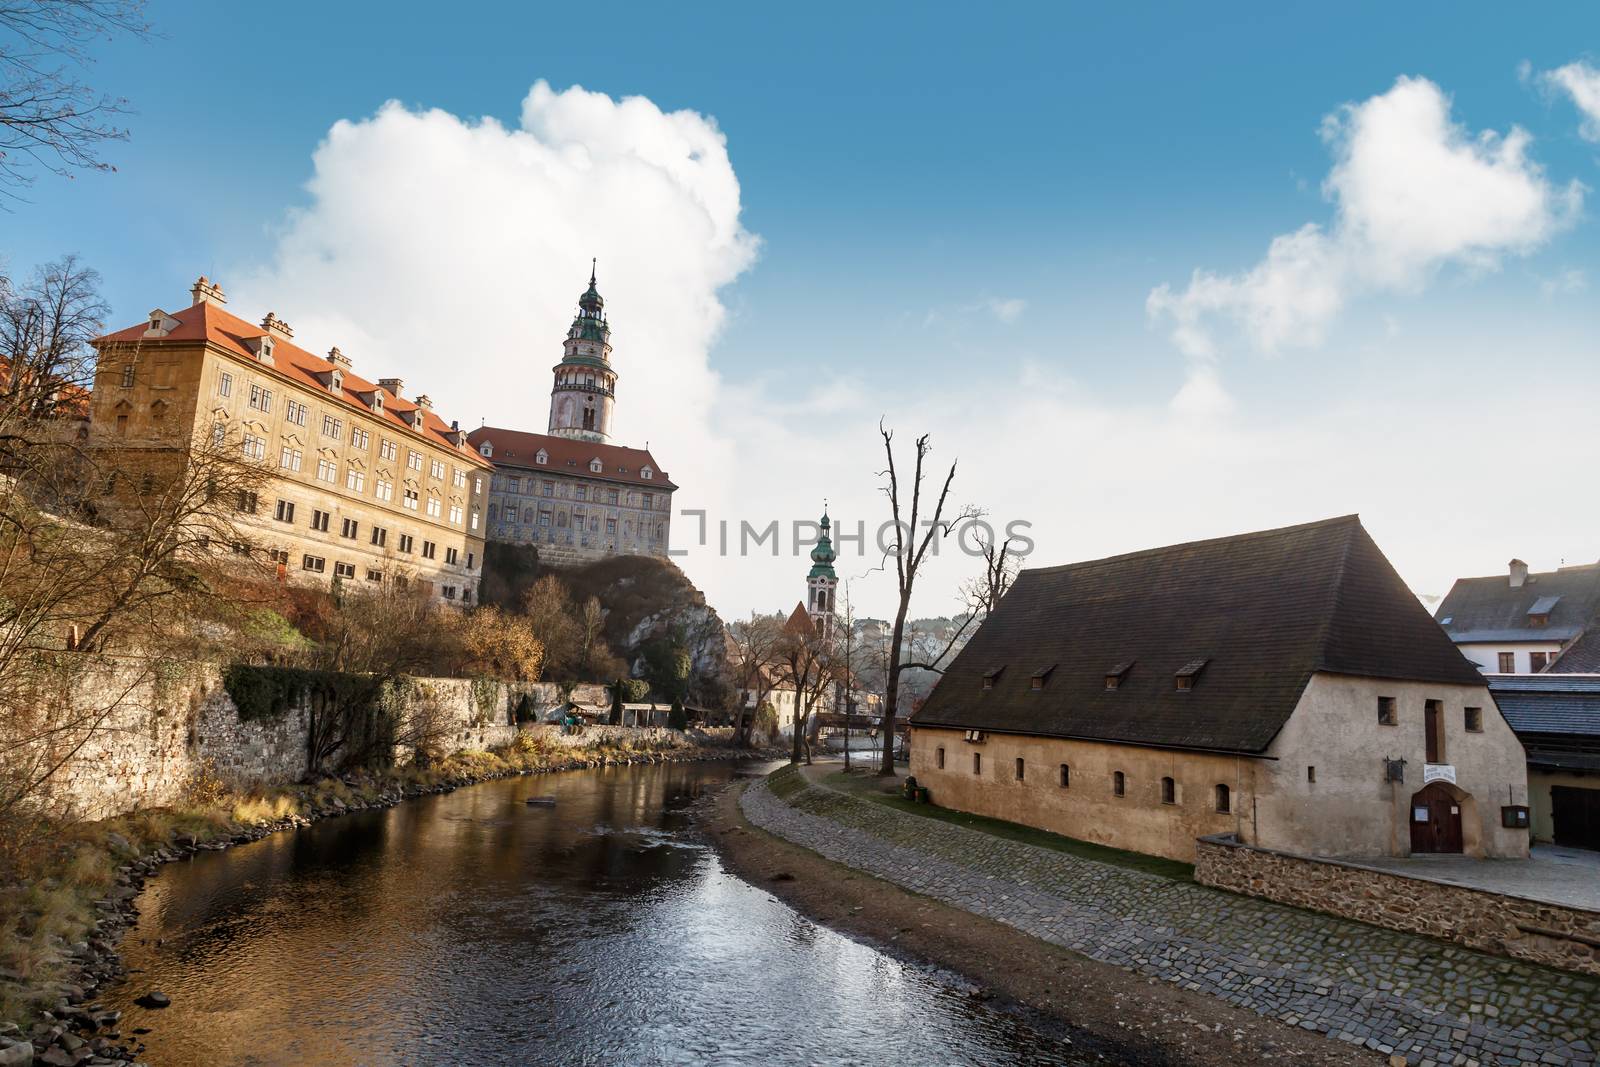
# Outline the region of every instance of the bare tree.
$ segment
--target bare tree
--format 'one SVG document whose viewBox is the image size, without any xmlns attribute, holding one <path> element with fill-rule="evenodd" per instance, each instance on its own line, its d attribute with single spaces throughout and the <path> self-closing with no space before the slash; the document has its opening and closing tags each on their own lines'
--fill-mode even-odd
<svg viewBox="0 0 1600 1067">
<path fill-rule="evenodd" d="M 777 670 L 782 661 L 780 653 L 784 640 L 783 622 L 780 616 L 752 613 L 750 619 L 736 621 L 728 626 L 731 664 L 736 676 L 738 689 L 745 696 L 738 700 L 734 732 L 734 744 L 740 747 L 746 746 L 754 712 L 768 699 L 777 681 Z"/>
<path fill-rule="evenodd" d="M 99 275 L 70 255 L 40 267 L 20 286 L 0 276 L 0 433 L 10 437 L 36 425 L 38 420 L 85 414 L 94 372 L 94 351 L 89 342 L 100 334 L 109 309 L 99 293 Z"/>
<path fill-rule="evenodd" d="M 884 482 L 883 491 L 889 502 L 895 539 L 887 554 L 894 560 L 898 599 L 890 641 L 883 722 L 884 746 L 880 775 L 894 776 L 893 748 L 906 619 L 918 577 L 932 545 L 959 524 L 978 515 L 975 509 L 963 506 L 952 518 L 944 516 L 957 466 L 952 462 L 929 511 L 923 498 L 926 463 L 931 452 L 930 435 L 916 437 L 908 503 L 905 499 L 906 487 L 902 485 L 893 447 L 893 432 L 881 423 L 879 429 L 883 442 L 888 466 L 879 474 Z"/>
<path fill-rule="evenodd" d="M 1021 561 L 1011 553 L 1013 537 L 997 543 L 994 538 L 974 533 L 975 542 L 984 559 L 984 571 L 961 585 L 964 610 L 956 616 L 954 625 L 939 633 L 914 630 L 906 641 L 909 658 L 900 665 L 902 670 L 918 669 L 942 674 L 946 668 L 946 661 L 989 615 L 1015 579 Z"/>
<path fill-rule="evenodd" d="M 127 131 L 119 122 L 128 111 L 127 100 L 96 91 L 82 80 L 93 42 L 123 35 L 143 37 L 151 31 L 143 16 L 144 0 L 3 0 L 0 4 L 0 191 L 9 186 L 12 190 L 31 184 L 33 167 L 67 177 L 80 170 L 106 171 L 115 169 L 98 154 L 105 142 L 126 139 Z"/>
<path fill-rule="evenodd" d="M 16 807 L 47 793 L 53 779 L 150 678 L 151 665 L 161 657 L 182 657 L 194 649 L 196 622 L 231 606 L 222 590 L 227 578 L 255 567 L 239 504 L 252 502 L 265 474 L 241 458 L 236 445 L 206 437 L 185 449 L 174 446 L 121 452 L 110 458 L 82 452 L 76 445 L 39 441 L 26 451 L 14 444 L 20 474 L 0 475 L 0 825 L 13 818 Z M 42 505 L 75 496 L 83 500 L 79 515 L 67 514 Z M 49 475 L 66 482 L 90 484 L 92 493 L 69 493 Z"/>
<path fill-rule="evenodd" d="M 783 636 L 779 649 L 781 679 L 795 691 L 795 714 L 791 750 L 791 763 L 812 763 L 810 739 L 812 716 L 838 677 L 839 660 L 832 636 L 818 629 L 809 616 L 798 613 L 782 629 Z"/>
</svg>

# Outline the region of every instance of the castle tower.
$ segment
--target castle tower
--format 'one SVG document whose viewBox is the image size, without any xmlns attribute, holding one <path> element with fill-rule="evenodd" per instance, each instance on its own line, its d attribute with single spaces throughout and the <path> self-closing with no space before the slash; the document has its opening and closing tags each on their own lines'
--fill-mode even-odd
<svg viewBox="0 0 1600 1067">
<path fill-rule="evenodd" d="M 817 543 L 810 555 L 813 564 L 807 578 L 807 612 L 820 633 L 826 638 L 832 634 L 836 606 L 835 599 L 838 580 L 833 564 L 837 557 L 830 538 L 830 519 L 825 510 L 820 522 L 820 531 Z"/>
<path fill-rule="evenodd" d="M 549 435 L 608 444 L 613 411 L 616 375 L 610 364 L 609 325 L 604 316 L 604 302 L 596 287 L 595 270 L 593 266 L 588 289 L 580 296 L 578 313 L 571 326 L 565 342 L 563 360 L 555 366 L 548 429 Z"/>
</svg>

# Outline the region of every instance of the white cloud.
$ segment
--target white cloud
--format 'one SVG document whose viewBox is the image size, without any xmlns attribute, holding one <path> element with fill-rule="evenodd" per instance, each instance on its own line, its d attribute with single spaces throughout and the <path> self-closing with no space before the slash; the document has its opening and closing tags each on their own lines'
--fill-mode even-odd
<svg viewBox="0 0 1600 1067">
<path fill-rule="evenodd" d="M 1542 298 L 1549 300 L 1562 296 L 1584 292 L 1587 288 L 1587 275 L 1581 268 L 1568 268 L 1552 277 L 1540 278 L 1540 290 Z"/>
<path fill-rule="evenodd" d="M 1474 135 L 1451 120 L 1449 99 L 1427 79 L 1401 77 L 1390 90 L 1327 116 L 1321 130 L 1335 161 L 1322 187 L 1335 212 L 1329 225 L 1311 223 L 1273 240 L 1263 261 L 1241 274 L 1224 275 L 1198 269 L 1182 291 L 1163 285 L 1151 292 L 1146 305 L 1151 318 L 1169 322 L 1175 343 L 1190 357 L 1212 359 L 1218 352 L 1217 326 L 1231 326 L 1261 351 L 1319 344 L 1339 312 L 1354 298 L 1368 291 L 1420 289 L 1440 267 L 1452 264 L 1480 270 L 1495 268 L 1502 256 L 1533 251 L 1576 217 L 1585 190 L 1578 182 L 1554 186 L 1527 153 L 1529 136 L 1518 127 L 1503 136 L 1489 130 Z"/>
<path fill-rule="evenodd" d="M 665 113 L 645 98 L 614 99 L 575 87 L 558 93 L 539 81 L 523 101 L 520 129 L 387 103 L 368 119 L 337 122 L 314 154 L 309 205 L 289 215 L 269 262 L 248 272 L 229 289 L 248 314 L 274 308 L 294 325 L 298 338 L 320 350 L 337 343 L 365 377 L 403 376 L 409 393 L 428 393 L 447 418 L 542 430 L 546 422 L 549 373 L 594 256 L 598 256 L 600 287 L 614 313 L 619 374 L 617 428 L 621 440 L 642 444 L 647 437 L 664 465 L 692 454 L 715 469 L 730 459 L 707 428 L 718 386 L 706 354 L 726 315 L 716 292 L 753 263 L 758 241 L 741 227 L 739 186 L 715 122 L 691 111 Z"/>
<path fill-rule="evenodd" d="M 1585 62 L 1577 61 L 1543 74 L 1540 79 L 1548 87 L 1562 91 L 1569 95 L 1583 117 L 1579 133 L 1587 140 L 1600 142 L 1600 71 Z"/>
<path fill-rule="evenodd" d="M 1019 298 L 990 298 L 986 303 L 988 310 L 1003 323 L 1010 324 L 1015 322 L 1021 317 L 1027 306 L 1027 302 Z"/>
</svg>

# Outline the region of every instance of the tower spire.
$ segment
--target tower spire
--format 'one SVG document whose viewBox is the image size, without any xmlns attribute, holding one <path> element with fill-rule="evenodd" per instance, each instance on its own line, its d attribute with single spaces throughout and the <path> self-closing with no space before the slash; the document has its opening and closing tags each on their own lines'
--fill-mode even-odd
<svg viewBox="0 0 1600 1067">
<path fill-rule="evenodd" d="M 812 566 L 807 577 L 808 596 L 807 601 L 808 613 L 822 634 L 831 635 L 834 618 L 836 588 L 838 580 L 833 564 L 837 557 L 837 551 L 832 547 L 830 532 L 831 524 L 826 507 L 819 523 L 819 532 L 817 542 L 810 554 Z"/>
<path fill-rule="evenodd" d="M 610 363 L 610 326 L 604 313 L 604 301 L 597 290 L 597 260 L 591 259 L 591 273 L 588 288 L 579 298 L 578 309 L 565 341 L 562 360 L 553 368 L 554 382 L 551 397 L 549 434 L 604 444 L 608 441 L 615 393 L 616 374 Z"/>
</svg>

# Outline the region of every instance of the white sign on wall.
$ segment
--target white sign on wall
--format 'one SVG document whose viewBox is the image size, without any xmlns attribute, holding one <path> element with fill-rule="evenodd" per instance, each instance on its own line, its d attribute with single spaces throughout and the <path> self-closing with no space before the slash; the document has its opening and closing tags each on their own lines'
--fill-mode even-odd
<svg viewBox="0 0 1600 1067">
<path fill-rule="evenodd" d="M 1456 775 L 1454 765 L 1430 764 L 1424 764 L 1423 781 L 1425 785 L 1438 781 L 1442 781 L 1451 784 L 1456 784 Z"/>
</svg>

